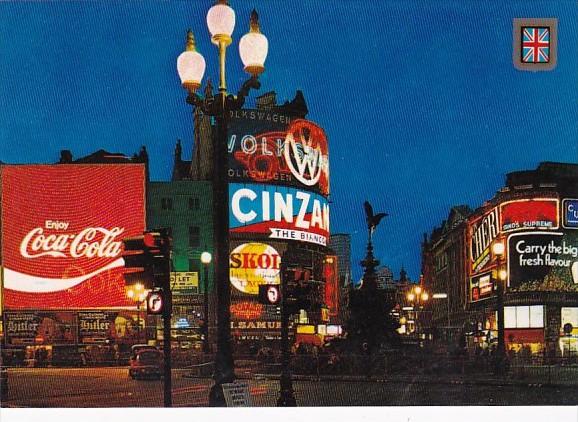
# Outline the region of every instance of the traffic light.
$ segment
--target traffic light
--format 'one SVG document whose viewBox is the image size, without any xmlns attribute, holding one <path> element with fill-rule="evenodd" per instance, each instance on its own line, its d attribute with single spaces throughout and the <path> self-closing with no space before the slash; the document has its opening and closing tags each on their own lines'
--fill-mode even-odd
<svg viewBox="0 0 578 422">
<path fill-rule="evenodd" d="M 150 231 L 144 232 L 142 236 L 131 237 L 123 239 L 124 249 L 123 257 L 125 268 L 132 270 L 124 274 L 126 284 L 131 285 L 137 283 L 141 283 L 145 288 L 150 289 L 157 287 L 164 287 L 168 282 L 170 270 L 170 238 L 166 229 L 156 231 Z"/>
<path fill-rule="evenodd" d="M 310 281 L 310 272 L 308 269 L 298 268 L 288 268 L 283 272 L 284 282 L 285 282 L 284 289 L 285 299 L 284 304 L 288 313 L 293 314 L 298 313 L 300 309 L 309 310 L 312 304 L 311 295 L 313 291 L 313 287 Z"/>
</svg>

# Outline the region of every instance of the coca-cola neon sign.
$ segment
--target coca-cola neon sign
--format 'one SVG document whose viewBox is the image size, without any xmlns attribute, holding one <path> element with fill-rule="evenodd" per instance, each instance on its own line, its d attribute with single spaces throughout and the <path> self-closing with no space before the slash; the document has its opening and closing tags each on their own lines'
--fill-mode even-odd
<svg viewBox="0 0 578 422">
<path fill-rule="evenodd" d="M 69 256 L 73 258 L 79 258 L 83 256 L 90 258 L 97 256 L 113 258 L 118 256 L 121 252 L 122 240 L 115 241 L 125 230 L 116 226 L 110 230 L 100 227 L 93 227 L 87 228 L 76 234 L 45 234 L 43 227 L 37 227 L 30 231 L 24 238 L 20 246 L 20 252 L 23 257 L 32 259 L 44 256 L 49 256 L 57 258 Z M 102 239 L 98 241 L 97 234 L 103 234 Z"/>
</svg>

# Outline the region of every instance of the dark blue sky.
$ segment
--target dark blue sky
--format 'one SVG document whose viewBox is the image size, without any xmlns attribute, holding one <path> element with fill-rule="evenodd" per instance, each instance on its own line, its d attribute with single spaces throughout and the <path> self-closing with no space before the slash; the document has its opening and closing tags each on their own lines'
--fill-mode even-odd
<svg viewBox="0 0 578 422">
<path fill-rule="evenodd" d="M 352 233 L 352 260 L 357 278 L 366 236 L 362 202 L 368 198 L 377 210 L 391 213 L 375 234 L 375 254 L 397 274 L 403 264 L 413 280 L 419 276 L 421 235 L 442 222 L 452 205 L 467 204 L 475 208 L 495 193 L 507 172 L 533 168 L 541 161 L 578 162 L 578 3 L 574 0 L 544 1 L 478 1 L 374 0 L 332 1 L 231 0 L 238 17 L 227 64 L 229 88 L 236 90 L 244 79 L 236 43 L 247 30 L 250 10 L 256 6 L 270 46 L 261 92 L 276 90 L 280 101 L 293 98 L 297 88 L 303 90 L 309 106 L 309 118 L 324 127 L 329 138 L 332 197 L 332 231 Z M 208 66 L 206 75 L 217 81 L 217 52 L 209 39 L 205 18 L 211 0 L 172 2 L 142 1 L 54 2 L 0 3 L 0 160 L 9 163 L 41 163 L 58 161 L 60 149 L 71 149 L 76 158 L 101 148 L 133 154 L 145 143 L 150 154 L 152 180 L 170 179 L 175 141 L 183 138 L 186 159 L 191 156 L 192 132 L 190 110 L 176 72 L 176 58 L 184 48 L 185 29 L 192 28 Z M 512 65 L 512 18 L 558 17 L 558 66 L 551 72 L 520 72 Z"/>
</svg>

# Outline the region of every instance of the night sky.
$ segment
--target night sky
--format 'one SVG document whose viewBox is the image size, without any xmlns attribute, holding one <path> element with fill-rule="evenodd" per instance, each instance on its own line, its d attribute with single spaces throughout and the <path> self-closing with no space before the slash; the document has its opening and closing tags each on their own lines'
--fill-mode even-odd
<svg viewBox="0 0 578 422">
<path fill-rule="evenodd" d="M 368 198 L 376 210 L 391 213 L 375 234 L 375 255 L 398 275 L 402 264 L 415 281 L 420 273 L 420 243 L 423 235 L 446 218 L 451 206 L 461 204 L 478 207 L 502 186 L 506 172 L 535 168 L 540 161 L 578 162 L 578 3 L 574 0 L 546 1 L 385 1 L 365 0 L 347 1 L 231 0 L 238 19 L 227 58 L 228 86 L 234 92 L 245 78 L 238 54 L 238 40 L 248 29 L 249 13 L 254 6 L 259 11 L 262 31 L 268 38 L 270 47 L 260 94 L 275 89 L 280 102 L 292 99 L 297 89 L 303 90 L 310 111 L 308 118 L 323 126 L 329 139 L 332 196 L 331 231 L 352 233 L 352 257 L 355 279 L 360 277 L 359 261 L 364 255 L 366 232 L 362 202 Z M 204 16 L 213 2 L 209 0 L 181 1 L 0 2 L 0 161 L 7 163 L 49 163 L 58 161 L 61 149 L 72 149 L 75 159 L 101 149 L 132 154 L 145 144 L 150 154 L 152 180 L 170 180 L 176 138 L 183 139 L 184 159 L 190 159 L 192 144 L 191 113 L 176 71 L 176 58 L 183 51 L 186 29 L 193 29 L 199 50 L 208 62 L 205 77 L 218 80 L 217 50 L 210 42 Z M 558 65 L 553 71 L 533 73 L 515 70 L 512 63 L 512 19 L 517 17 L 558 19 Z"/>
</svg>

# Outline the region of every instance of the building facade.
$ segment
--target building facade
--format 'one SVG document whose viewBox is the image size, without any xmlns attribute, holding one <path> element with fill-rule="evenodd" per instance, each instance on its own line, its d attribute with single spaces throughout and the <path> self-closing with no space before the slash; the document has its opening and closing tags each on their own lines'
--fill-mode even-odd
<svg viewBox="0 0 578 422">
<path fill-rule="evenodd" d="M 145 317 L 139 305 L 126 296 L 122 256 L 122 238 L 141 235 L 145 227 L 145 197 L 147 174 L 145 149 L 133 157 L 101 151 L 74 161 L 70 152 L 64 150 L 59 164 L 21 165 L 1 165 L 0 170 L 1 192 L 0 207 L 2 226 L 0 232 L 1 265 L 0 269 L 2 325 L 2 348 L 15 365 L 29 364 L 78 364 L 82 359 L 86 364 L 110 361 L 130 350 L 132 344 L 146 341 Z"/>
<path fill-rule="evenodd" d="M 174 341 L 183 348 L 192 347 L 197 349 L 201 347 L 200 323 L 209 320 L 209 334 L 215 332 L 215 323 L 212 264 L 206 270 L 201 262 L 200 257 L 203 252 L 213 252 L 212 189 L 211 181 L 201 181 L 179 180 L 169 182 L 150 182 L 147 194 L 147 228 L 151 230 L 158 228 L 169 228 L 172 238 L 172 259 L 171 282 L 173 297 L 173 317 L 172 321 Z M 205 277 L 207 278 L 207 290 L 209 294 L 209 319 L 204 313 L 204 299 Z M 209 341 L 216 340 L 213 334 L 209 336 Z M 162 336 L 155 333 L 154 339 Z M 159 331 L 163 330 L 159 322 Z"/>
<path fill-rule="evenodd" d="M 511 353 L 523 351 L 550 356 L 566 356 L 578 350 L 578 332 L 575 328 L 578 323 L 578 164 L 543 162 L 534 170 L 514 172 L 507 175 L 505 185 L 495 195 L 454 227 L 432 235 L 430 241 L 424 242 L 423 255 L 424 270 L 430 275 L 424 279 L 432 290 L 440 289 L 446 281 L 449 299 L 452 291 L 458 301 L 450 301 L 450 312 L 444 314 L 454 326 L 462 325 L 462 333 L 467 336 L 468 347 L 494 347 L 497 340 L 497 283 L 502 282 L 504 287 L 505 345 Z M 465 311 L 462 319 L 452 313 L 452 303 L 463 306 Z M 499 242 L 506 246 L 502 255 L 492 254 L 492 246 Z M 438 320 L 444 317 L 443 307 L 433 309 Z"/>
</svg>

